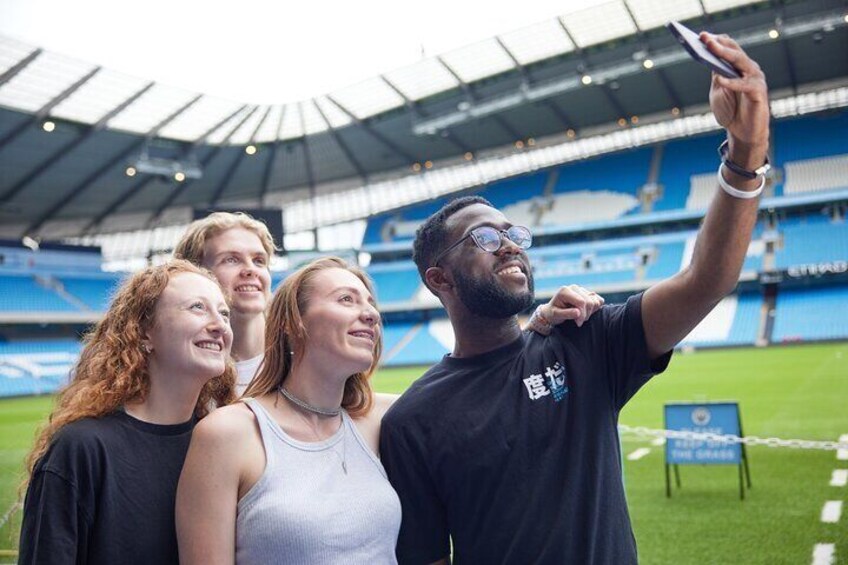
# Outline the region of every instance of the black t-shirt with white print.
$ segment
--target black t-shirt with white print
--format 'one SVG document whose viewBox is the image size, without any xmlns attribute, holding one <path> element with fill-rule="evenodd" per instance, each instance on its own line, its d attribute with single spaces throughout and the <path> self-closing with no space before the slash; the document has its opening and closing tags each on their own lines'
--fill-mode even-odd
<svg viewBox="0 0 848 565">
<path fill-rule="evenodd" d="M 380 449 L 382 462 L 402 502 L 403 516 L 397 551 L 400 564 L 428 563 L 449 555 L 452 537 L 454 563 L 489 564 L 604 563 L 619 565 L 637 562 L 636 546 L 625 501 L 617 425 L 619 410 L 651 376 L 665 369 L 671 353 L 650 363 L 641 318 L 641 294 L 631 297 L 624 305 L 606 306 L 579 329 L 572 322 L 558 326 L 548 338 L 528 331 L 512 344 L 473 358 L 446 357 L 412 385 L 383 418 Z"/>
</svg>

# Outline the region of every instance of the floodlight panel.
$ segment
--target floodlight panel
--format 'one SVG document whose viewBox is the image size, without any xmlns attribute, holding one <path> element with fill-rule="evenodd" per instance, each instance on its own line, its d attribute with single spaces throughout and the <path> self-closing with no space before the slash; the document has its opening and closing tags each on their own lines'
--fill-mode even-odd
<svg viewBox="0 0 848 565">
<path fill-rule="evenodd" d="M 634 23 L 621 0 L 616 0 L 589 8 L 563 15 L 561 19 L 576 43 L 581 48 L 605 42 L 617 38 L 633 34 L 637 31 Z"/>
<path fill-rule="evenodd" d="M 36 49 L 13 39 L 4 37 L 0 37 L 0 74 L 3 74 L 35 51 Z"/>
<path fill-rule="evenodd" d="M 237 110 L 243 104 L 220 98 L 209 96 L 205 96 L 196 103 L 179 115 L 159 132 L 159 136 L 186 141 L 196 141 L 213 126 Z"/>
<path fill-rule="evenodd" d="M 443 60 L 463 81 L 467 83 L 513 69 L 515 65 L 494 38 L 490 38 L 449 52 L 441 56 Z"/>
<path fill-rule="evenodd" d="M 348 115 L 343 112 L 325 96 L 321 96 L 315 99 L 315 103 L 319 106 L 324 115 L 332 128 L 340 128 L 349 124 L 353 121 Z"/>
<path fill-rule="evenodd" d="M 212 145 L 221 145 L 236 125 L 244 118 L 247 113 L 251 112 L 252 108 L 251 106 L 246 106 L 239 112 L 238 112 L 209 135 L 206 140 L 206 143 Z"/>
<path fill-rule="evenodd" d="M 661 2 L 654 0 L 627 0 L 627 4 L 630 8 L 634 18 L 640 29 L 646 30 L 662 26 L 670 20 L 681 21 L 701 16 L 703 12 L 699 0 L 665 0 Z"/>
<path fill-rule="evenodd" d="M 16 75 L 0 89 L 0 105 L 9 107 L 29 112 L 36 112 L 85 75 L 94 69 L 95 65 L 51 53 L 44 52 Z"/>
<path fill-rule="evenodd" d="M 374 77 L 335 92 L 331 94 L 332 98 L 344 107 L 360 120 L 403 105 L 404 100 L 379 77 Z"/>
<path fill-rule="evenodd" d="M 196 93 L 160 84 L 156 84 L 129 107 L 108 122 L 110 128 L 137 133 L 147 134 L 156 126 L 192 99 L 196 97 Z"/>
<path fill-rule="evenodd" d="M 410 99 L 417 101 L 434 94 L 455 88 L 460 85 L 456 78 L 435 58 L 427 58 L 413 64 L 389 72 L 385 76 L 390 82 Z"/>
<path fill-rule="evenodd" d="M 258 143 L 276 142 L 279 133 L 280 121 L 283 105 L 278 104 L 272 106 L 267 117 L 260 127 L 256 134 L 254 141 Z"/>
<path fill-rule="evenodd" d="M 229 144 L 236 145 L 243 145 L 251 142 L 251 140 L 253 133 L 257 128 L 260 122 L 265 115 L 266 111 L 266 106 L 259 106 L 247 120 L 235 131 L 229 140 Z"/>
<path fill-rule="evenodd" d="M 556 19 L 551 19 L 501 35 L 500 38 L 507 48 L 521 64 L 525 65 L 572 51 L 574 46 L 560 24 Z"/>
<path fill-rule="evenodd" d="M 102 69 L 70 96 L 59 104 L 49 113 L 53 116 L 83 123 L 92 124 L 97 122 L 104 116 L 138 92 L 150 81 L 106 69 Z"/>
<path fill-rule="evenodd" d="M 751 4 L 762 2 L 764 0 L 703 0 L 705 10 L 709 13 L 714 13 L 741 6 Z"/>
<path fill-rule="evenodd" d="M 280 133 L 279 139 L 291 139 L 298 138 L 303 136 L 303 131 L 302 122 L 300 116 L 300 103 L 291 103 L 286 105 L 286 109 Z"/>
</svg>

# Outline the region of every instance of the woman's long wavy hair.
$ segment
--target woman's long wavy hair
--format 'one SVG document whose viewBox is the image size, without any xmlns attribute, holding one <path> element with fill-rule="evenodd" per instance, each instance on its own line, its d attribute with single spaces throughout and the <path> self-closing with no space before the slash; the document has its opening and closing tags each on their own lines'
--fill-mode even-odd
<svg viewBox="0 0 848 565">
<path fill-rule="evenodd" d="M 361 269 L 337 257 L 325 257 L 313 261 L 287 277 L 277 290 L 270 305 L 266 322 L 264 359 L 256 375 L 244 393 L 244 397 L 259 396 L 275 391 L 284 383 L 291 373 L 294 358 L 301 358 L 308 344 L 308 336 L 302 317 L 308 308 L 312 287 L 312 282 L 317 273 L 327 269 L 338 268 L 349 271 L 362 281 L 370 293 L 374 295 L 373 285 L 367 274 Z M 345 383 L 342 405 L 352 417 L 362 416 L 370 410 L 373 402 L 373 392 L 369 380 L 377 366 L 382 350 L 382 331 L 379 331 L 374 347 L 372 364 L 367 371 L 351 375 Z"/>
<path fill-rule="evenodd" d="M 173 276 L 183 273 L 195 273 L 218 283 L 210 272 L 183 260 L 173 260 L 165 264 L 149 268 L 133 275 L 118 289 L 105 316 L 84 338 L 84 345 L 69 385 L 59 394 L 56 405 L 45 426 L 40 430 L 33 449 L 26 458 L 27 483 L 37 463 L 46 452 L 57 432 L 63 427 L 80 419 L 107 415 L 129 402 L 144 400 L 149 392 L 148 355 L 143 348 L 142 340 L 155 323 L 154 315 L 157 302 Z M 235 366 L 228 360 L 225 372 L 209 381 L 203 386 L 194 411 L 199 418 L 205 416 L 212 405 L 220 406 L 234 401 Z"/>
</svg>

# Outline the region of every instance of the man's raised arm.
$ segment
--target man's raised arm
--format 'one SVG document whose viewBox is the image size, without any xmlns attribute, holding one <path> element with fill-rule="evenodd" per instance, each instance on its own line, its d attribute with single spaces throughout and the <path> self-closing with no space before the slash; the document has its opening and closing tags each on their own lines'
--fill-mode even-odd
<svg viewBox="0 0 848 565">
<path fill-rule="evenodd" d="M 728 294 L 735 288 L 757 218 L 758 197 L 749 198 L 765 182 L 762 174 L 751 180 L 723 165 L 719 172 L 727 185 L 718 189 L 700 229 L 690 265 L 679 273 L 647 290 L 642 300 L 642 318 L 649 353 L 652 360 L 673 348 Z M 769 132 L 769 112 L 766 79 L 760 67 L 729 37 L 702 33 L 701 38 L 712 53 L 728 61 L 742 74 L 742 78 L 730 79 L 713 74 L 709 98 L 712 111 L 720 125 L 727 130 L 728 160 L 743 170 L 754 171 L 764 165 L 767 156 Z"/>
</svg>

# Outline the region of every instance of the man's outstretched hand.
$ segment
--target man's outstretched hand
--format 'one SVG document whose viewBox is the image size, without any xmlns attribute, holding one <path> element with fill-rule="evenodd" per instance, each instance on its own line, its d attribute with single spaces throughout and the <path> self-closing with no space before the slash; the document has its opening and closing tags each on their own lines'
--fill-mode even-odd
<svg viewBox="0 0 848 565">
<path fill-rule="evenodd" d="M 759 65 L 746 54 L 736 41 L 726 35 L 715 35 L 702 31 L 699 38 L 713 54 L 727 61 L 741 73 L 742 78 L 729 78 L 713 73 L 709 97 L 711 109 L 718 123 L 727 130 L 730 147 L 729 159 L 747 169 L 752 170 L 762 165 L 768 148 L 769 120 L 768 90 L 765 76 Z"/>
</svg>

